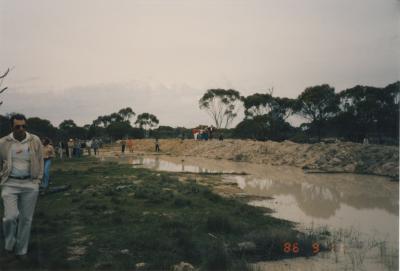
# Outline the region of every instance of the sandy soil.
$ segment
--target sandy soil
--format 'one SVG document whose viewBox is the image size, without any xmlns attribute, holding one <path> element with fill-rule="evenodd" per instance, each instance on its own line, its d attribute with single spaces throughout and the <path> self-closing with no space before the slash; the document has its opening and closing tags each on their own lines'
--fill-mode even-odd
<svg viewBox="0 0 400 271">
<path fill-rule="evenodd" d="M 299 144 L 289 141 L 279 142 L 269 141 L 263 142 L 248 140 L 201 141 L 187 140 L 182 141 L 177 139 L 165 139 L 160 141 L 161 153 L 165 154 L 178 155 L 230 160 L 273 165 L 281 165 L 294 166 L 302 168 L 309 172 L 344 172 L 353 173 L 372 174 L 392 177 L 397 180 L 399 176 L 399 149 L 397 146 L 369 145 L 347 142 L 307 144 Z M 154 152 L 155 147 L 154 140 L 148 139 L 134 140 L 134 152 Z M 119 151 L 119 146 L 116 144 L 106 149 L 114 151 Z"/>
</svg>

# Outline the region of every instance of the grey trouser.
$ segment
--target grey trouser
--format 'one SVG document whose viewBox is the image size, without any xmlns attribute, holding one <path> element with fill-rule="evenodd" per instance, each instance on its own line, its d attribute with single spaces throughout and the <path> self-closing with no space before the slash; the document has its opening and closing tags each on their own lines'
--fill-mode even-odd
<svg viewBox="0 0 400 271">
<path fill-rule="evenodd" d="M 4 206 L 3 228 L 3 232 L 5 240 L 5 250 L 12 251 L 15 247 L 15 254 L 19 255 L 23 255 L 27 253 L 33 215 L 38 195 L 38 189 L 8 186 L 3 186 L 1 194 L 3 200 Z"/>
</svg>

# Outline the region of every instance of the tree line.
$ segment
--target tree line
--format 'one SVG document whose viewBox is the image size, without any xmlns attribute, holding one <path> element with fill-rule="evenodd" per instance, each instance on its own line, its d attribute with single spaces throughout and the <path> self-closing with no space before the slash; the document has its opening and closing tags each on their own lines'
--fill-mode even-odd
<svg viewBox="0 0 400 271">
<path fill-rule="evenodd" d="M 101 138 L 107 141 L 111 141 L 127 137 L 136 138 L 143 138 L 150 129 L 155 127 L 158 125 L 159 121 L 155 115 L 148 113 L 144 113 L 140 114 L 136 117 L 135 126 L 131 126 L 131 119 L 137 114 L 129 107 L 121 109 L 117 112 L 112 113 L 108 115 L 99 116 L 89 124 L 83 126 L 79 126 L 71 119 L 65 120 L 60 123 L 58 127 L 53 126 L 49 120 L 36 117 L 31 117 L 27 119 L 27 126 L 29 127 L 29 131 L 41 137 L 48 137 L 57 142 L 61 140 L 65 141 L 71 138 L 87 139 L 96 138 Z M 13 112 L 4 116 L 0 115 L 0 135 L 3 136 L 10 132 L 9 119 Z"/>
<path fill-rule="evenodd" d="M 290 140 L 297 142 L 315 142 L 325 138 L 337 138 L 348 141 L 361 142 L 364 138 L 368 138 L 375 143 L 398 144 L 399 138 L 399 116 L 400 82 L 398 81 L 381 88 L 359 85 L 336 93 L 333 87 L 326 84 L 308 87 L 294 99 L 283 97 L 274 97 L 273 90 L 269 90 L 264 93 L 256 93 L 246 97 L 242 96 L 239 91 L 231 89 L 208 89 L 199 101 L 199 107 L 208 113 L 217 129 L 217 133 L 223 133 L 225 137 L 261 140 L 273 140 L 277 141 Z M 133 138 L 155 137 L 162 138 L 191 138 L 191 128 L 180 127 L 160 126 L 158 118 L 150 113 L 142 113 L 137 115 L 129 106 L 107 115 L 99 116 L 90 123 L 80 127 L 71 119 L 65 120 L 57 127 L 53 126 L 49 120 L 36 117 L 31 117 L 26 120 L 31 132 L 43 137 L 48 137 L 56 141 L 72 138 L 88 139 L 96 137 L 111 141 L 128 137 Z M 8 118 L 13 114 L 0 115 L 0 135 L 5 136 L 10 130 Z M 298 127 L 294 127 L 288 122 L 288 118 L 296 115 L 306 120 Z M 237 116 L 242 109 L 245 117 L 233 128 L 229 129 L 230 124 Z M 133 126 L 130 120 L 136 116 Z"/>
<path fill-rule="evenodd" d="M 227 128 L 242 107 L 244 111 L 244 118 L 235 128 L 230 131 L 233 137 L 261 140 L 291 140 L 297 142 L 319 141 L 323 138 L 336 138 L 360 143 L 365 138 L 371 139 L 376 143 L 398 144 L 399 136 L 399 116 L 400 82 L 398 81 L 382 88 L 360 85 L 335 93 L 335 89 L 327 84 L 319 85 L 306 88 L 297 98 L 293 99 L 283 97 L 274 97 L 272 90 L 262 93 L 256 93 L 246 97 L 241 96 L 240 92 L 232 89 L 208 89 L 199 102 L 199 107 L 209 114 L 217 128 Z M 288 117 L 296 115 L 306 120 L 298 127 L 293 127 L 288 121 Z"/>
</svg>

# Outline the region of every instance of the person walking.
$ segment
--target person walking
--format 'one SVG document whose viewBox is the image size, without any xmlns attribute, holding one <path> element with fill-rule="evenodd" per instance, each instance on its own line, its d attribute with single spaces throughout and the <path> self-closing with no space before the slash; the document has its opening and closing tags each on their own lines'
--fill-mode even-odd
<svg viewBox="0 0 400 271">
<path fill-rule="evenodd" d="M 75 138 L 74 143 L 74 153 L 75 157 L 80 157 L 81 153 L 80 154 L 81 148 L 81 140 L 77 138 Z"/>
<path fill-rule="evenodd" d="M 127 141 L 127 145 L 130 153 L 134 152 L 133 151 L 133 139 L 128 139 Z"/>
<path fill-rule="evenodd" d="M 87 140 L 86 143 L 85 147 L 86 146 L 87 153 L 88 151 L 88 156 L 91 156 L 91 152 L 92 144 L 93 140 Z"/>
<path fill-rule="evenodd" d="M 63 150 L 62 141 L 59 141 L 57 145 L 57 148 L 56 148 L 58 155 L 61 160 L 63 159 Z"/>
<path fill-rule="evenodd" d="M 43 149 L 44 169 L 44 173 L 43 180 L 41 184 L 41 188 L 43 189 L 47 189 L 49 184 L 51 162 L 55 155 L 54 149 L 51 143 L 49 138 L 45 138 L 43 141 Z"/>
<path fill-rule="evenodd" d="M 43 176 L 44 163 L 43 156 L 43 147 L 39 138 L 35 135 L 31 134 L 26 131 L 26 119 L 24 115 L 20 114 L 16 114 L 10 117 L 12 131 L 10 134 L 0 139 L 0 174 L 1 178 L 0 185 L 2 189 L 1 192 L 4 208 L 3 225 L 3 232 L 6 257 L 13 259 L 15 254 L 19 259 L 26 260 L 34 211 L 39 191 L 39 186 Z"/>
<path fill-rule="evenodd" d="M 70 139 L 69 140 L 67 144 L 68 150 L 68 154 L 69 158 L 72 158 L 73 154 L 74 146 L 75 144 L 72 138 Z"/>
<path fill-rule="evenodd" d="M 98 140 L 96 139 L 94 139 L 91 146 L 92 146 L 94 153 L 95 156 L 98 154 L 99 144 Z"/>
<path fill-rule="evenodd" d="M 155 150 L 156 152 L 160 152 L 160 146 L 158 138 L 156 138 L 155 141 Z"/>
<path fill-rule="evenodd" d="M 120 142 L 121 146 L 121 153 L 124 154 L 126 146 L 126 142 L 123 138 Z"/>
</svg>

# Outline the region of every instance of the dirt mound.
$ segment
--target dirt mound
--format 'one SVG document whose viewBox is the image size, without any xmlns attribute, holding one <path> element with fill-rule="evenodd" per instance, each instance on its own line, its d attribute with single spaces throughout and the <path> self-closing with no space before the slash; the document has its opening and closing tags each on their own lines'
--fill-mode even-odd
<svg viewBox="0 0 400 271">
<path fill-rule="evenodd" d="M 307 144 L 299 144 L 289 141 L 280 142 L 268 141 L 264 142 L 248 140 L 229 140 L 219 141 L 217 140 L 205 141 L 166 139 L 160 141 L 161 152 L 176 155 L 195 156 L 200 157 L 250 162 L 274 165 L 286 165 L 300 167 L 312 172 L 344 172 L 383 175 L 398 179 L 399 155 L 399 150 L 397 146 L 368 145 L 348 142 Z M 134 140 L 134 152 L 153 152 L 155 148 L 154 140 L 145 139 L 143 140 Z M 117 150 L 119 147 L 113 146 L 112 150 Z"/>
</svg>

